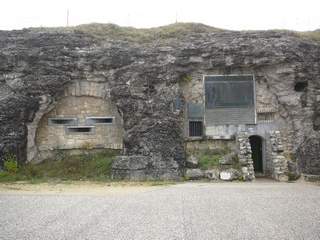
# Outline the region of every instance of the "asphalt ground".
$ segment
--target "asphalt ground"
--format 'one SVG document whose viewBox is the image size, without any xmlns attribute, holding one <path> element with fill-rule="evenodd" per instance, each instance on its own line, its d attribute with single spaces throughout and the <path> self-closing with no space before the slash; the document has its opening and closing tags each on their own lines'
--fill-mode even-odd
<svg viewBox="0 0 320 240">
<path fill-rule="evenodd" d="M 124 239 L 139 239 L 143 240 L 160 239 L 168 240 L 175 239 L 193 239 L 206 240 L 221 239 L 225 240 L 240 239 L 277 239 L 282 240 L 287 239 L 320 240 L 320 185 L 305 183 L 281 183 L 270 181 L 257 181 L 252 183 L 190 183 L 153 187 L 148 186 L 134 187 L 114 187 L 106 186 L 100 191 L 94 191 L 94 187 L 85 191 L 58 191 L 48 192 L 39 190 L 31 192 L 0 189 L 0 240 L 37 239 L 49 240 L 54 239 Z"/>
</svg>

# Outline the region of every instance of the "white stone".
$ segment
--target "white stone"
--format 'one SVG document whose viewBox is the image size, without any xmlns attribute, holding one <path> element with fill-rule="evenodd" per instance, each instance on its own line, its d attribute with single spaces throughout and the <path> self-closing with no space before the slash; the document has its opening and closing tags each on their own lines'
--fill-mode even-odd
<svg viewBox="0 0 320 240">
<path fill-rule="evenodd" d="M 220 179 L 223 180 L 228 181 L 232 180 L 232 176 L 231 172 L 223 171 L 221 172 L 220 173 Z"/>
</svg>

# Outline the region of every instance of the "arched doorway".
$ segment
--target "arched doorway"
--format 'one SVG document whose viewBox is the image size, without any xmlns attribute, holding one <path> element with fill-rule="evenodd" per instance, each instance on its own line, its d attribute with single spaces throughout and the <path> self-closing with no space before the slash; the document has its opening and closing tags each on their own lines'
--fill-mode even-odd
<svg viewBox="0 0 320 240">
<path fill-rule="evenodd" d="M 255 135 L 249 137 L 250 144 L 251 146 L 253 163 L 255 174 L 263 174 L 264 171 L 263 166 L 263 141 L 262 137 Z"/>
</svg>

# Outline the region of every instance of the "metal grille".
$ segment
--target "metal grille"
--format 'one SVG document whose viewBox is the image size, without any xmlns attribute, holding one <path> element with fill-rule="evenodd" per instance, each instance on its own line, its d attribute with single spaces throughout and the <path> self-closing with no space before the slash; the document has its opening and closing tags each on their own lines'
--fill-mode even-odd
<svg viewBox="0 0 320 240">
<path fill-rule="evenodd" d="M 207 127 L 216 125 L 237 124 L 255 124 L 254 87 L 254 79 L 252 75 L 225 75 L 223 76 L 205 76 L 204 80 L 205 94 L 205 121 Z"/>
<path fill-rule="evenodd" d="M 258 122 L 272 122 L 274 119 L 274 115 L 276 115 L 272 112 L 265 112 L 263 113 L 258 113 L 257 118 Z"/>
<path fill-rule="evenodd" d="M 192 137 L 201 137 L 203 134 L 203 125 L 202 121 L 189 121 L 189 136 Z"/>
<path fill-rule="evenodd" d="M 253 79 L 252 75 L 245 75 L 243 76 L 209 76 L 205 77 L 205 93 L 206 99 L 205 103 L 206 105 L 206 109 L 223 108 L 238 108 L 249 107 L 253 106 L 254 102 Z"/>
</svg>

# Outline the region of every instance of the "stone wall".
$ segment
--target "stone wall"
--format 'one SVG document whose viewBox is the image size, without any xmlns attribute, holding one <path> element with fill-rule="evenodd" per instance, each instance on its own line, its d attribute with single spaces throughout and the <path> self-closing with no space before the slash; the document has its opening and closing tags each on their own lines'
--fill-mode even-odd
<svg viewBox="0 0 320 240">
<path fill-rule="evenodd" d="M 222 149 L 226 149 L 229 151 L 235 151 L 237 148 L 234 140 L 212 139 L 186 139 L 185 147 L 187 152 L 206 150 L 209 149 L 209 150 Z"/>
<path fill-rule="evenodd" d="M 306 138 L 305 143 L 304 145 L 300 146 L 296 154 L 296 158 L 301 161 L 299 161 L 299 170 L 304 169 L 303 173 L 307 174 L 316 175 L 318 174 L 318 170 L 320 167 L 320 163 L 319 158 L 320 160 L 320 155 L 318 154 L 320 149 L 320 136 L 316 137 Z M 296 161 L 295 162 L 297 165 Z"/>
<path fill-rule="evenodd" d="M 281 181 L 287 181 L 288 179 L 288 165 L 286 157 L 284 155 L 284 148 L 282 138 L 280 131 L 274 131 L 270 133 L 270 138 L 272 149 L 272 164 L 273 170 L 272 175 L 274 179 Z"/>
<path fill-rule="evenodd" d="M 238 144 L 238 156 L 242 174 L 243 178 L 243 180 L 253 180 L 255 177 L 253 162 L 251 154 L 252 154 L 251 147 L 249 140 L 249 134 L 246 132 L 240 132 L 237 134 L 237 138 L 236 140 Z"/>
</svg>

